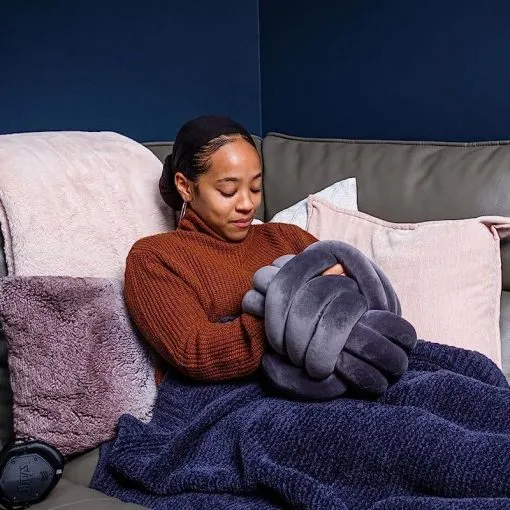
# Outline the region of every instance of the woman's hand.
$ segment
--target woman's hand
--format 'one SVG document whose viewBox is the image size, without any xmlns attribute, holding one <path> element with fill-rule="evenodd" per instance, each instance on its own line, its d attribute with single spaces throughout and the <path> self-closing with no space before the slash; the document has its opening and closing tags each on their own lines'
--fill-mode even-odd
<svg viewBox="0 0 510 510">
<path fill-rule="evenodd" d="M 341 275 L 345 276 L 345 271 L 342 265 L 340 264 L 335 264 L 335 265 L 331 267 L 322 273 L 321 276 L 332 275 Z"/>
</svg>

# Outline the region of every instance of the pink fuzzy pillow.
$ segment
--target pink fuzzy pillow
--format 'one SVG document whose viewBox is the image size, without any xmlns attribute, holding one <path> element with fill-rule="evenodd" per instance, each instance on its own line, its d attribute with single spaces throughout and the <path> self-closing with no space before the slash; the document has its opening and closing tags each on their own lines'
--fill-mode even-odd
<svg viewBox="0 0 510 510">
<path fill-rule="evenodd" d="M 501 352 L 499 323 L 501 287 L 501 272 L 500 239 L 510 234 L 510 218 L 488 217 L 460 220 L 433 221 L 413 224 L 393 223 L 379 219 L 361 212 L 338 208 L 329 202 L 310 196 L 308 202 L 308 231 L 320 240 L 340 240 L 355 246 L 374 261 L 389 277 L 401 301 L 404 317 L 414 325 L 420 338 L 480 352 L 486 355 L 501 367 Z"/>
</svg>

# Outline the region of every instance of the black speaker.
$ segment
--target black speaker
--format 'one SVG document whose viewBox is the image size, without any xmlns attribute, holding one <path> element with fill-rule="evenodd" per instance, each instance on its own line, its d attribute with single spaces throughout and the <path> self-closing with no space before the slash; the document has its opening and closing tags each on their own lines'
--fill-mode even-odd
<svg viewBox="0 0 510 510">
<path fill-rule="evenodd" d="M 57 449 L 46 443 L 39 441 L 15 441 L 4 448 L 0 455 L 0 504 L 9 509 L 14 508 L 25 508 L 45 499 L 61 478 L 65 461 L 64 457 Z"/>
</svg>

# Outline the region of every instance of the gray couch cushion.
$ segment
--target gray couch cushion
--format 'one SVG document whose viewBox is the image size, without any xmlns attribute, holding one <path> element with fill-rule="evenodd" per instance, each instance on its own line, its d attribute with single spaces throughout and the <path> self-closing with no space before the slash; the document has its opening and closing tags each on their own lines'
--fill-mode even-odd
<svg viewBox="0 0 510 510">
<path fill-rule="evenodd" d="M 64 478 L 76 484 L 81 485 L 88 486 L 90 483 L 99 460 L 99 456 L 100 448 L 97 448 L 68 461 L 65 465 L 63 473 Z"/>
<path fill-rule="evenodd" d="M 62 479 L 46 499 L 40 503 L 29 508 L 36 510 L 53 510 L 65 508 L 72 510 L 130 510 L 143 509 L 144 507 L 138 505 L 125 503 L 117 499 L 109 497 L 99 492 L 84 486 L 77 485 L 67 480 Z"/>
<path fill-rule="evenodd" d="M 272 133 L 263 138 L 264 180 L 266 219 L 301 199 L 341 179 L 353 176 L 357 178 L 359 210 L 393 222 L 414 222 L 444 219 L 455 219 L 488 215 L 510 216 L 510 142 L 496 142 L 461 144 L 447 143 L 421 143 L 336 140 L 319 140 L 291 137 Z M 504 288 L 510 291 L 510 243 L 502 246 Z"/>
<path fill-rule="evenodd" d="M 163 162 L 168 154 L 172 153 L 173 142 L 170 141 L 166 142 L 150 142 L 143 144 L 148 148 Z M 261 220 L 264 220 L 265 214 L 264 205 L 263 201 L 258 211 L 256 217 Z M 260 138 L 253 135 L 252 137 L 255 143 L 260 155 L 261 153 L 261 146 L 262 142 Z"/>
</svg>

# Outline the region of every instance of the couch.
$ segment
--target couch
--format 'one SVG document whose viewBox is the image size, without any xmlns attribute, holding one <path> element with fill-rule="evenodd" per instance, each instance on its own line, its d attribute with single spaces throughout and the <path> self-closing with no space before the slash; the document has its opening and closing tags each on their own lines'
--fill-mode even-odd
<svg viewBox="0 0 510 510">
<path fill-rule="evenodd" d="M 415 222 L 432 220 L 470 218 L 485 215 L 510 216 L 510 141 L 466 143 L 373 141 L 298 138 L 270 132 L 264 138 L 254 137 L 263 159 L 264 173 L 264 201 L 257 215 L 260 220 L 269 221 L 275 214 L 305 197 L 335 182 L 348 177 L 357 177 L 359 210 L 392 222 Z M 47 509 L 60 507 L 105 509 L 137 507 L 119 501 L 87 488 L 97 460 L 98 451 L 92 451 L 68 462 L 65 467 L 63 478 L 47 499 L 33 508 Z M 503 286 L 500 321 L 503 367 L 506 377 L 510 379 L 510 247 L 504 242 L 501 248 Z M 0 348 L 0 437 L 3 445 L 11 438 L 12 396 L 9 381 L 6 346 L 2 340 Z M 172 142 L 153 142 L 144 144 L 162 161 L 172 150 Z M 5 264 L 1 263 L 0 273 L 5 275 Z"/>
</svg>

